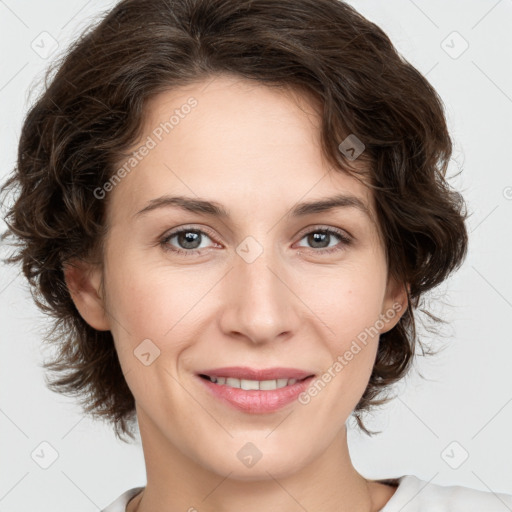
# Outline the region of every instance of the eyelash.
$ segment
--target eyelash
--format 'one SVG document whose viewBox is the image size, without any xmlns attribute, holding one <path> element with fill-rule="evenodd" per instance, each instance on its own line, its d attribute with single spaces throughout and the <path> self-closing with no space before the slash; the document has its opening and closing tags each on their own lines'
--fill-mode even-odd
<svg viewBox="0 0 512 512">
<path fill-rule="evenodd" d="M 192 232 L 204 235 L 205 233 L 211 240 L 213 237 L 209 232 L 202 229 L 184 227 L 167 234 L 160 240 L 160 244 L 166 252 L 167 251 L 186 256 L 192 256 L 200 253 L 203 249 L 192 249 L 188 250 L 177 248 L 171 248 L 169 241 L 174 237 L 183 233 Z M 303 234 L 300 239 L 301 240 L 307 236 L 315 233 L 319 233 L 337 236 L 343 244 L 350 245 L 352 241 L 350 238 L 341 231 L 333 228 L 322 227 L 318 227 Z M 316 253 L 325 254 L 329 254 L 343 250 L 345 250 L 341 247 L 335 246 L 331 248 L 317 250 L 313 248 L 308 248 Z"/>
</svg>

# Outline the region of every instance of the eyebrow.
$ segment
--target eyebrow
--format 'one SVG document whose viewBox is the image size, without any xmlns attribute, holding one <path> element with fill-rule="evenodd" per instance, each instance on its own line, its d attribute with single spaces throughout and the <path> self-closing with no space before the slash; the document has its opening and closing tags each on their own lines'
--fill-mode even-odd
<svg viewBox="0 0 512 512">
<path fill-rule="evenodd" d="M 141 216 L 151 211 L 162 208 L 171 207 L 176 207 L 194 213 L 203 214 L 224 219 L 230 219 L 230 213 L 220 204 L 214 201 L 183 196 L 171 196 L 165 195 L 160 197 L 153 199 L 142 209 L 135 214 L 135 216 Z M 288 215 L 295 217 L 303 217 L 309 215 L 330 211 L 341 208 L 354 208 L 359 210 L 365 214 L 373 221 L 373 215 L 367 205 L 359 198 L 353 195 L 338 194 L 334 196 L 308 202 L 299 203 L 292 208 Z"/>
</svg>

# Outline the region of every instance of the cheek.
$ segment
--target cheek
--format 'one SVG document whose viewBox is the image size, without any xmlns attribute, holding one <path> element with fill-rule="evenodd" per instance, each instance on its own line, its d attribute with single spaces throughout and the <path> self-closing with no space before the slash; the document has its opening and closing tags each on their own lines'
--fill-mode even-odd
<svg viewBox="0 0 512 512">
<path fill-rule="evenodd" d="M 320 352 L 325 351 L 329 356 L 324 357 L 325 365 L 316 380 L 302 398 L 304 405 L 310 402 L 318 418 L 317 429 L 325 428 L 332 416 L 339 418 L 347 418 L 358 403 L 366 388 L 373 369 L 379 342 L 379 331 L 376 326 L 381 310 L 381 303 L 375 296 L 375 291 L 369 282 L 367 287 L 356 286 L 356 281 L 349 283 L 340 281 L 337 288 L 331 290 L 332 295 L 329 300 L 317 294 L 318 305 L 322 299 L 323 310 L 318 309 L 318 315 L 329 328 L 323 331 L 324 335 L 315 342 Z M 332 428 L 337 427 L 333 423 Z"/>
<path fill-rule="evenodd" d="M 380 321 L 386 281 L 385 269 L 374 261 L 372 266 L 357 265 L 352 268 L 344 268 L 335 279 L 332 274 L 328 276 L 321 276 L 315 280 L 316 284 L 304 298 L 304 302 L 309 305 L 324 326 L 322 340 L 330 355 L 330 360 L 323 373 L 323 381 L 333 392 L 342 392 L 346 400 L 352 400 L 348 408 L 355 406 L 366 386 L 372 371 L 378 347 L 380 330 L 382 326 Z"/>
<path fill-rule="evenodd" d="M 120 335 L 126 335 L 127 330 L 134 340 L 141 338 L 163 339 L 177 326 L 186 325 L 194 315 L 194 309 L 211 286 L 208 279 L 200 279 L 197 272 L 190 269 L 180 269 L 172 268 L 168 265 L 156 264 L 149 265 L 133 260 L 132 262 L 128 259 L 120 261 L 110 273 L 106 285 L 108 293 L 108 308 L 125 328 L 119 331 L 119 326 L 115 327 Z"/>
<path fill-rule="evenodd" d="M 314 276 L 306 276 L 302 282 L 310 284 L 301 287 L 301 298 L 323 322 L 330 335 L 329 337 L 342 348 L 351 340 L 375 324 L 381 313 L 385 293 L 386 279 L 385 269 L 378 260 L 367 260 L 345 265 L 339 269 L 322 272 Z"/>
<path fill-rule="evenodd" d="M 190 344 L 190 340 L 194 338 L 194 306 L 201 296 L 199 289 L 183 286 L 185 281 L 190 282 L 191 278 L 176 272 L 172 273 L 165 269 L 151 271 L 133 265 L 127 273 L 128 265 L 119 265 L 115 272 L 111 272 L 107 286 L 109 302 L 109 309 L 115 319 L 112 324 L 112 333 L 119 358 L 127 383 L 138 403 L 151 408 L 153 403 L 175 403 L 179 396 L 179 389 L 174 384 L 174 380 L 171 375 L 176 376 L 177 363 L 181 360 L 181 354 Z"/>
</svg>

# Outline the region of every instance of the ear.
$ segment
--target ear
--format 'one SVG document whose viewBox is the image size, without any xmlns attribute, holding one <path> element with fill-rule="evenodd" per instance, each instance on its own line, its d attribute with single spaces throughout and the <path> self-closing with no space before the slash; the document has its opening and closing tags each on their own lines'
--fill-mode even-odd
<svg viewBox="0 0 512 512">
<path fill-rule="evenodd" d="M 98 266 L 75 259 L 64 264 L 63 268 L 66 284 L 75 305 L 83 319 L 92 327 L 97 330 L 103 331 L 110 330 L 108 319 L 101 290 L 102 272 Z"/>
<path fill-rule="evenodd" d="M 383 308 L 381 312 L 381 317 L 385 325 L 380 331 L 380 335 L 393 329 L 407 309 L 408 305 L 408 292 L 410 292 L 410 285 L 400 284 L 390 277 L 387 285 L 385 298 L 383 302 Z"/>
</svg>

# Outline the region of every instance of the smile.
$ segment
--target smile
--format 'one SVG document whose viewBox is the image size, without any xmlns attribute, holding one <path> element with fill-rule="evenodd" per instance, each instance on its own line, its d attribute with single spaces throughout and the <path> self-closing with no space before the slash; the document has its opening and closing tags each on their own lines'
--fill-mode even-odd
<svg viewBox="0 0 512 512">
<path fill-rule="evenodd" d="M 245 413 L 255 414 L 272 413 L 296 401 L 301 393 L 308 388 L 315 376 L 310 375 L 299 380 L 292 378 L 257 380 L 241 379 L 233 377 L 223 377 L 209 376 L 205 374 L 200 374 L 195 376 L 210 399 L 214 398 L 217 403 Z"/>
</svg>

